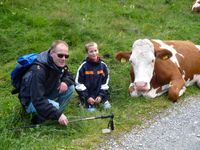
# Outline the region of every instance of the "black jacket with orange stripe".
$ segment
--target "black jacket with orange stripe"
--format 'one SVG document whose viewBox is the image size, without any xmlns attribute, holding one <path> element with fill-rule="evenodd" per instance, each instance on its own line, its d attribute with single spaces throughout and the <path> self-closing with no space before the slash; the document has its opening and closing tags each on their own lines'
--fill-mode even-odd
<svg viewBox="0 0 200 150">
<path fill-rule="evenodd" d="M 108 93 L 109 85 L 108 87 L 109 77 L 109 70 L 107 66 L 104 61 L 102 61 L 99 57 L 99 61 L 98 62 L 94 62 L 86 58 L 87 59 L 83 61 L 78 70 L 77 73 L 75 81 L 76 83 L 76 90 L 79 95 L 81 102 L 86 104 L 87 106 L 87 100 L 89 97 L 93 97 L 94 99 L 98 96 L 100 96 L 102 98 L 102 102 L 106 102 L 104 101 L 108 100 Z"/>
</svg>

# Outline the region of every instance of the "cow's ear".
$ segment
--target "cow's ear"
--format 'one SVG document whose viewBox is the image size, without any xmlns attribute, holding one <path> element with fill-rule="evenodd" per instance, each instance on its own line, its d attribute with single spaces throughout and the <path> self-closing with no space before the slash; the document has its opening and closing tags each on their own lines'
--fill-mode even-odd
<svg viewBox="0 0 200 150">
<path fill-rule="evenodd" d="M 122 62 L 126 61 L 126 63 L 129 59 L 130 58 L 131 52 L 118 52 L 115 57 L 118 61 Z"/>
<path fill-rule="evenodd" d="M 156 58 L 158 58 L 162 60 L 166 60 L 170 58 L 171 56 L 172 58 L 172 53 L 170 51 L 166 50 L 159 50 L 161 51 L 157 51 L 155 55 L 156 55 Z"/>
</svg>

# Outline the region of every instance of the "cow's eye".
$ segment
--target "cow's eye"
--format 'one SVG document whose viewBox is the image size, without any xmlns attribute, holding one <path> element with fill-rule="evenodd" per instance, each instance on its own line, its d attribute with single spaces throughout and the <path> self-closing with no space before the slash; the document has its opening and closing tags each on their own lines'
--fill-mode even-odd
<svg viewBox="0 0 200 150">
<path fill-rule="evenodd" d="M 154 63 L 155 59 L 152 59 L 151 63 Z"/>
</svg>

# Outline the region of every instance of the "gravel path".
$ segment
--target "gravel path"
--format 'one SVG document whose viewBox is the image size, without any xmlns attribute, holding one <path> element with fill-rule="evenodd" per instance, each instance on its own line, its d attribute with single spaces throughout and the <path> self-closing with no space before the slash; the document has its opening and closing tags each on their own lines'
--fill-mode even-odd
<svg viewBox="0 0 200 150">
<path fill-rule="evenodd" d="M 200 150 L 200 95 L 196 95 L 194 96 L 188 97 L 183 101 L 174 104 L 173 107 L 167 110 L 163 113 L 156 117 L 152 120 L 147 122 L 142 126 L 138 128 L 134 128 L 130 133 L 125 134 L 117 139 L 113 139 L 109 140 L 105 145 L 105 143 L 99 146 L 99 150 L 139 150 Z"/>
</svg>

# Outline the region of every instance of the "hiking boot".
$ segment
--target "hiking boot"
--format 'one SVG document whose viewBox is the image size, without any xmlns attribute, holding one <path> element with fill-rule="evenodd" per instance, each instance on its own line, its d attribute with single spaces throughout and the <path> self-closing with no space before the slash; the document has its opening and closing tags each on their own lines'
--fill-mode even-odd
<svg viewBox="0 0 200 150">
<path fill-rule="evenodd" d="M 111 103 L 110 105 L 109 101 L 106 101 L 103 105 L 104 109 L 110 109 L 111 107 Z"/>
<path fill-rule="evenodd" d="M 96 110 L 94 106 L 93 105 L 89 105 L 89 107 L 87 109 L 88 112 L 94 112 Z"/>
</svg>

